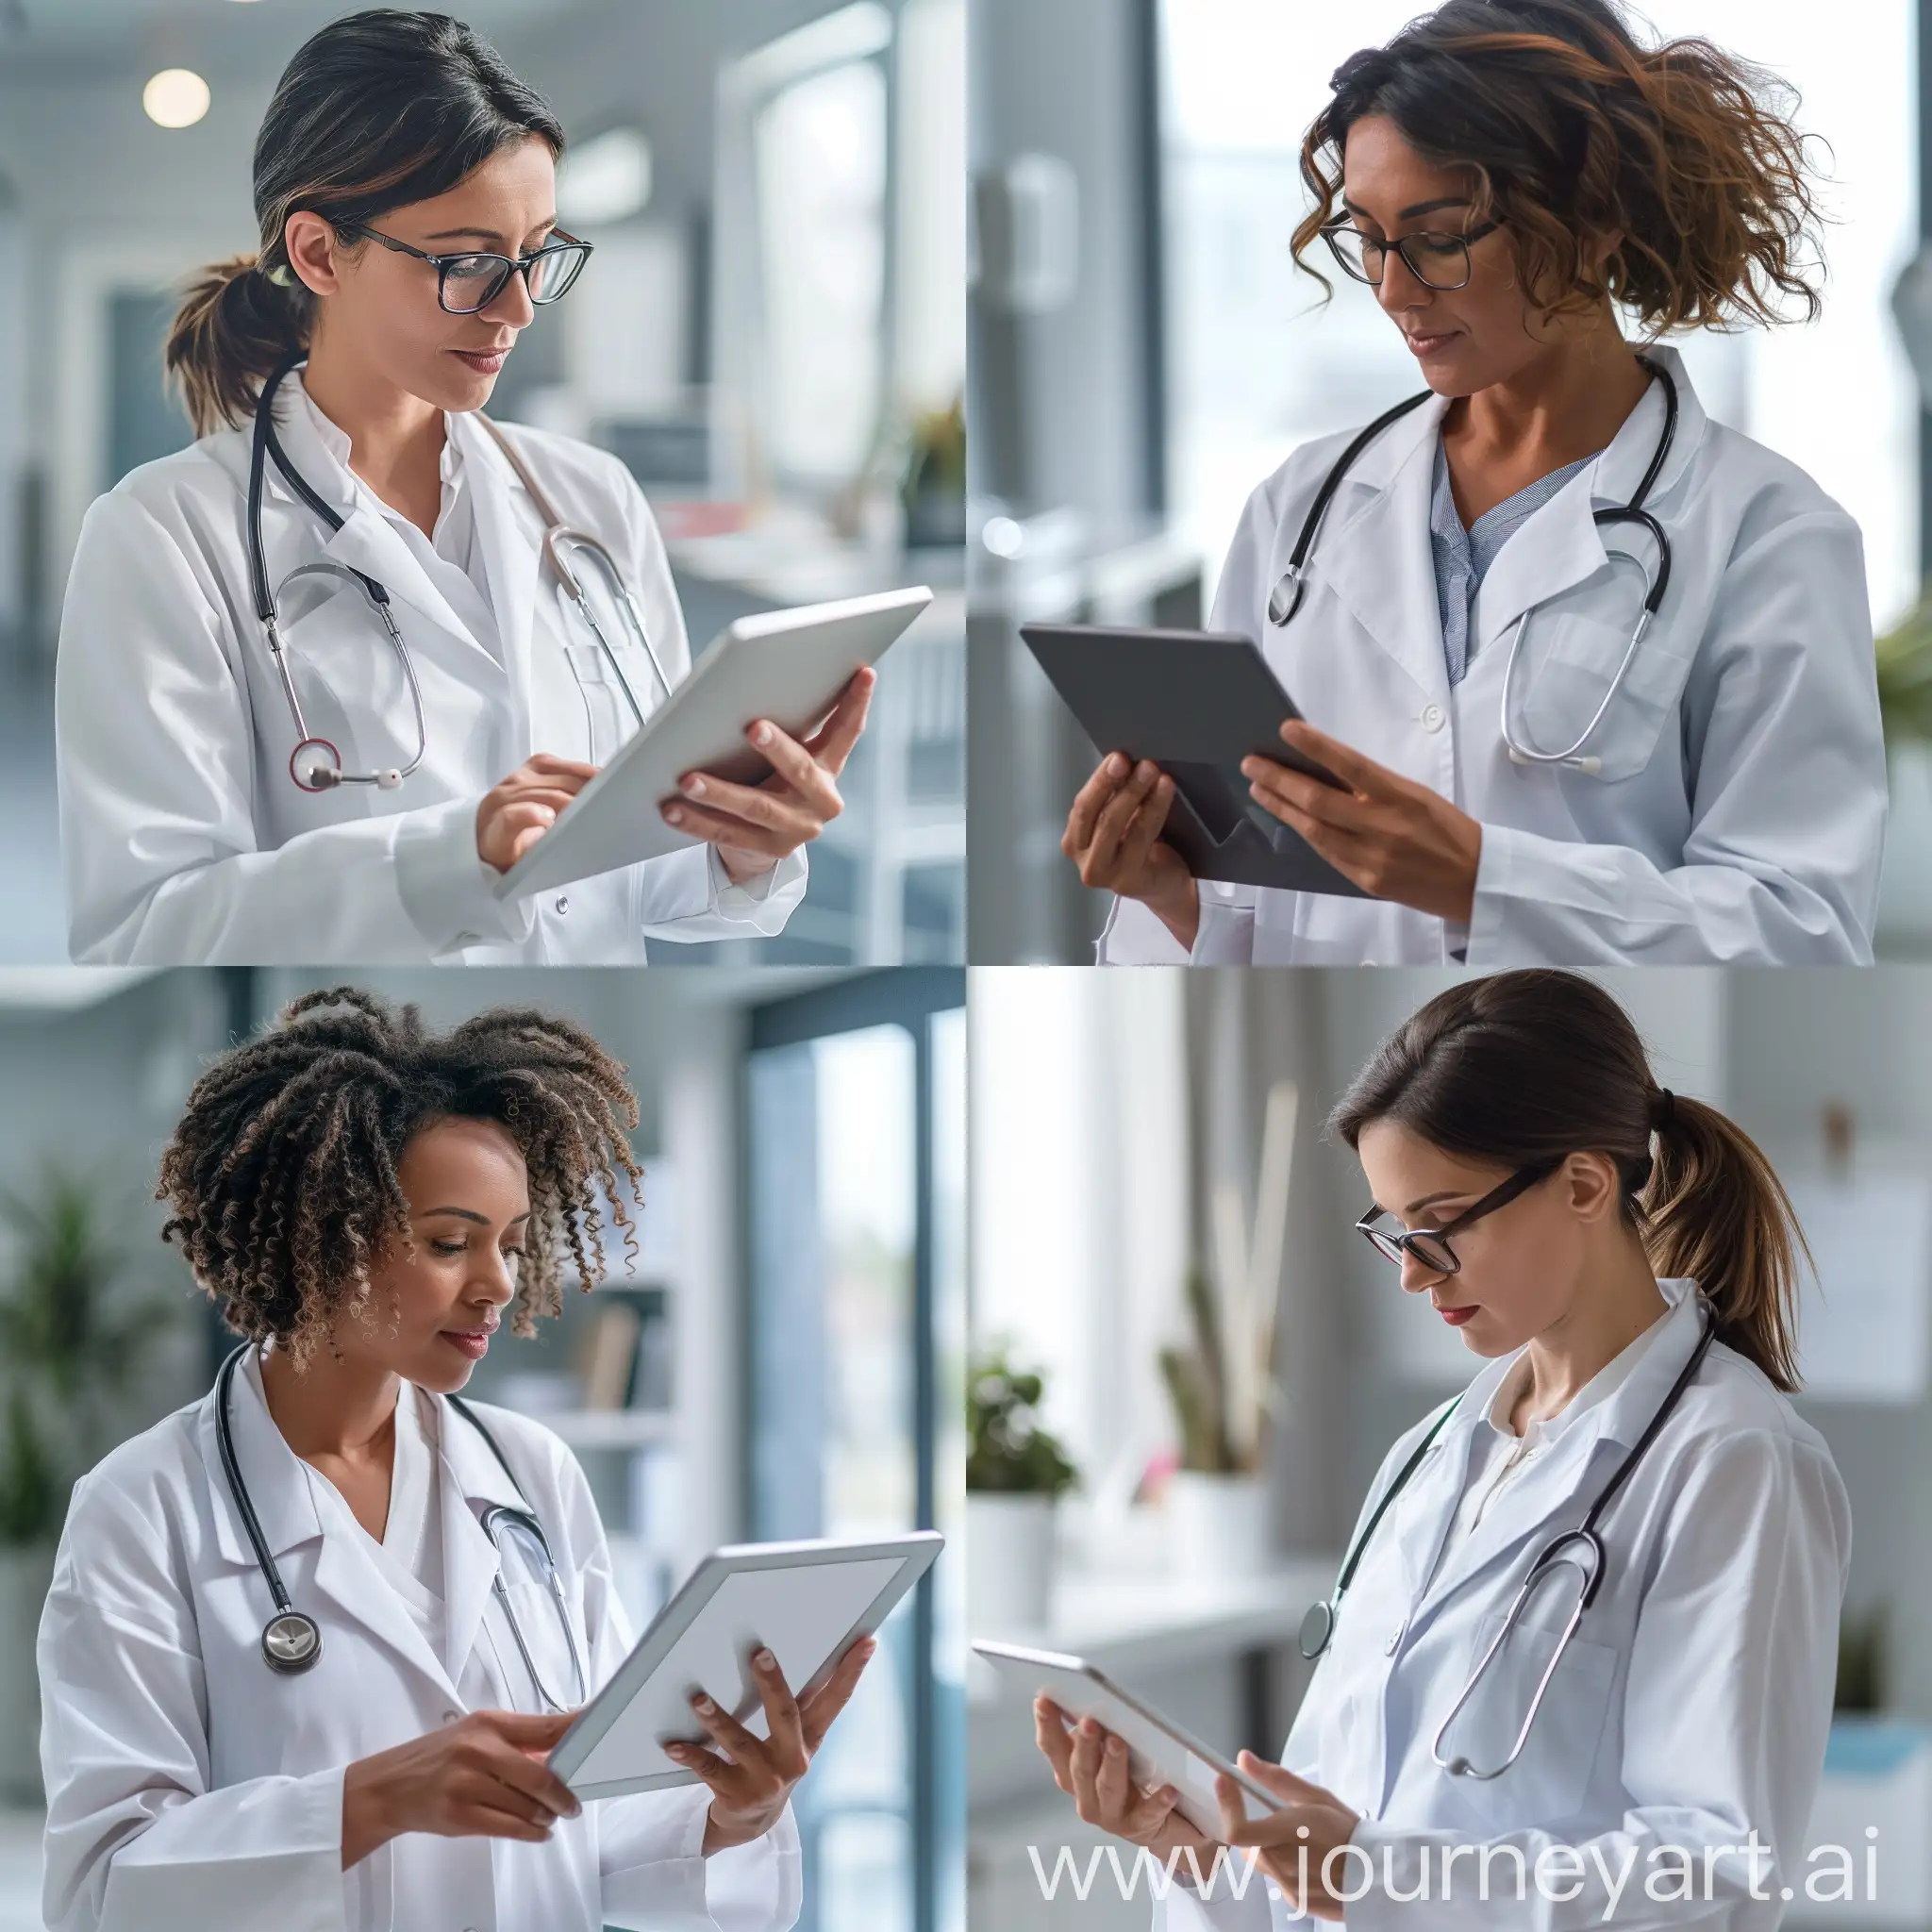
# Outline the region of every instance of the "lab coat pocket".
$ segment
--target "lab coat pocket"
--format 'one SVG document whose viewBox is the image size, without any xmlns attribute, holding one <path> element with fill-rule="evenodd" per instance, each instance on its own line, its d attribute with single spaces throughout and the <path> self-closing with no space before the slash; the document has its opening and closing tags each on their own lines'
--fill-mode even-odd
<svg viewBox="0 0 1932 1932">
<path fill-rule="evenodd" d="M 1573 1637 L 1556 1666 L 1521 1753 L 1496 1785 L 1508 1792 L 1511 1811 L 1522 1824 L 1553 1824 L 1577 1814 L 1589 1790 L 1606 1724 L 1618 1657 L 1612 1648 Z M 1492 1770 L 1507 1758 L 1558 1644 L 1561 1624 L 1545 1628 L 1520 1622 L 1491 1660 L 1479 1684 L 1441 1740 L 1444 1757 L 1463 1757 L 1478 1771 Z M 1506 1621 L 1501 1612 L 1481 1619 L 1467 1669 L 1473 1674 Z"/>
<path fill-rule="evenodd" d="M 1510 730 L 1519 745 L 1547 754 L 1568 749 L 1585 730 L 1615 684 L 1615 693 L 1575 756 L 1596 759 L 1595 780 L 1608 783 L 1636 776 L 1648 767 L 1669 722 L 1675 716 L 1690 667 L 1689 658 L 1679 655 L 1664 624 L 1653 623 L 1620 683 L 1616 682 L 1641 608 L 1635 593 L 1597 594 L 1615 614 L 1604 615 L 1555 604 L 1538 608 L 1529 617 L 1512 683 Z"/>
<path fill-rule="evenodd" d="M 375 609 L 358 589 L 308 577 L 289 588 L 279 627 L 287 665 L 311 735 L 327 740 L 337 747 L 346 771 L 408 766 L 419 749 L 414 698 L 403 662 Z M 294 750 L 295 731 L 277 686 L 265 714 L 287 726 L 284 758 Z M 273 660 L 260 643 L 269 679 L 275 681 Z"/>
</svg>

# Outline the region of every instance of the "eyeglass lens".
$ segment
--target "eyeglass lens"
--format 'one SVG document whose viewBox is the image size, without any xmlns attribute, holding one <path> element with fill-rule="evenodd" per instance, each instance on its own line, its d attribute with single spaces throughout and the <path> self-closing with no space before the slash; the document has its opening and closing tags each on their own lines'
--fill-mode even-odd
<svg viewBox="0 0 1932 1932">
<path fill-rule="evenodd" d="M 1400 1265 L 1406 1248 L 1425 1267 L 1443 1273 L 1455 1272 L 1457 1264 L 1446 1242 L 1427 1233 L 1408 1237 L 1406 1242 L 1388 1231 L 1371 1226 L 1363 1231 L 1385 1258 Z"/>
<path fill-rule="evenodd" d="M 487 306 L 501 292 L 515 266 L 508 258 L 496 254 L 482 253 L 453 258 L 442 264 L 441 305 L 452 313 L 472 313 Z M 527 279 L 531 302 L 540 305 L 554 302 L 565 293 L 581 271 L 590 252 L 586 247 L 565 244 L 541 250 L 527 264 Z"/>
<path fill-rule="evenodd" d="M 1464 286 L 1469 278 L 1469 254 L 1465 238 L 1450 233 L 1425 232 L 1409 235 L 1393 243 L 1374 240 L 1350 225 L 1324 230 L 1340 265 L 1350 275 L 1372 285 L 1381 284 L 1387 253 L 1399 252 L 1414 275 L 1427 286 L 1445 290 Z"/>
</svg>

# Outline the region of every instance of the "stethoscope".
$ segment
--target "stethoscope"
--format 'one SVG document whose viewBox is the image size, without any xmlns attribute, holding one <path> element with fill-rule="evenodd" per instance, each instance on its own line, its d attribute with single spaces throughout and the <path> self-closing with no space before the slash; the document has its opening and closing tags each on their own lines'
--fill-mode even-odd
<svg viewBox="0 0 1932 1932">
<path fill-rule="evenodd" d="M 253 600 L 298 738 L 289 766 L 291 780 L 304 791 L 322 792 L 345 784 L 395 789 L 420 766 L 428 749 L 424 704 L 413 659 L 393 612 L 390 591 L 379 579 L 332 558 L 297 565 L 271 591 L 262 535 L 262 504 L 265 458 L 272 458 L 288 485 L 333 533 L 342 529 L 345 519 L 303 478 L 287 455 L 273 424 L 273 397 L 285 376 L 307 357 L 305 352 L 286 360 L 266 380 L 257 402 L 247 501 L 247 535 Z M 368 773 L 345 772 L 337 746 L 308 730 L 278 626 L 278 600 L 294 580 L 308 575 L 351 582 L 369 603 L 402 667 L 410 692 L 415 730 L 415 752 L 406 764 Z M 478 411 L 475 418 L 496 442 L 545 524 L 541 552 L 597 642 L 639 726 L 645 715 L 616 650 L 590 601 L 573 553 L 595 563 L 636 644 L 642 650 L 664 694 L 672 689 L 644 625 L 641 611 L 608 549 L 591 534 L 567 525 L 497 425 Z"/>
<path fill-rule="evenodd" d="M 1704 1302 L 1705 1324 L 1696 1347 L 1641 1438 L 1633 1444 L 1579 1524 L 1549 1540 L 1537 1555 L 1502 1624 L 1437 1732 L 1430 1750 L 1434 1763 L 1452 1774 L 1488 1781 L 1504 1774 L 1521 1756 L 1549 1685 L 1585 1612 L 1600 1591 L 1607 1557 L 1596 1525 L 1692 1382 L 1715 1337 L 1715 1312 Z M 1444 1756 L 1443 1738 L 1477 1689 L 1538 1588 L 1565 1567 L 1578 1577 L 1577 1595 L 1507 1756 L 1492 1769 L 1477 1769 L 1464 1755 Z M 1345 1559 L 1331 1598 L 1312 1605 L 1302 1621 L 1299 1641 L 1302 1656 L 1312 1662 L 1329 1647 L 1341 1604 L 1367 1545 L 1388 1508 L 1406 1486 L 1460 1402 L 1459 1395 L 1439 1417 L 1384 1494 Z"/>
<path fill-rule="evenodd" d="M 540 1524 L 518 1479 L 491 1431 L 462 1398 L 452 1393 L 444 1399 L 479 1432 L 517 1492 L 525 1507 L 492 1505 L 479 1519 L 500 1558 L 492 1586 L 515 1644 L 541 1703 L 556 1712 L 582 1704 L 586 1693 L 586 1679 L 563 1587 Z M 313 1617 L 294 1608 L 262 1533 L 235 1454 L 231 1424 L 231 1385 L 235 1369 L 254 1343 L 243 1342 L 225 1358 L 217 1376 L 216 1437 L 225 1480 L 277 1612 L 263 1627 L 259 1643 L 265 1662 L 279 1675 L 306 1674 L 322 1657 L 323 1635 Z M 540 1566 L 559 1616 L 571 1659 L 575 1693 L 570 1706 L 554 1697 L 542 1679 L 510 1604 L 502 1564 L 505 1534 L 523 1541 L 527 1557 Z"/>
<path fill-rule="evenodd" d="M 1602 768 L 1598 758 L 1580 756 L 1618 695 L 1666 592 L 1671 570 L 1671 544 L 1660 521 L 1642 507 L 1673 446 L 1678 417 L 1678 392 L 1673 376 L 1662 364 L 1641 356 L 1638 361 L 1662 382 L 1666 419 L 1655 453 L 1628 504 L 1594 510 L 1593 520 L 1598 528 L 1623 524 L 1637 524 L 1649 533 L 1657 549 L 1657 566 L 1646 572 L 1646 594 L 1628 645 L 1602 700 L 1581 733 L 1562 751 L 1541 751 L 1517 739 L 1510 724 L 1514 677 L 1534 606 L 1518 618 L 1505 667 L 1500 708 L 1500 736 L 1513 764 L 1564 766 L 1594 776 Z M 1426 389 L 1386 410 L 1353 440 L 1328 472 L 1304 521 L 1288 562 L 1269 599 L 1268 617 L 1274 628 L 1285 628 L 1298 609 L 1306 589 L 1306 564 L 1317 528 L 1337 490 L 1357 458 L 1381 431 L 1437 393 Z"/>
</svg>

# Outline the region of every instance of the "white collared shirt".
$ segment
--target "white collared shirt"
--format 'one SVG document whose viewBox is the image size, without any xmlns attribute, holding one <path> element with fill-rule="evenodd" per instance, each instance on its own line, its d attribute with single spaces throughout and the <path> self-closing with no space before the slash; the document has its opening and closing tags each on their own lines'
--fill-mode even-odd
<svg viewBox="0 0 1932 1932">
<path fill-rule="evenodd" d="M 1661 1330 L 1670 1311 L 1668 1306 L 1643 1332 L 1627 1344 L 1552 1416 L 1529 1418 L 1520 1436 L 1510 1425 L 1510 1416 L 1529 1379 L 1530 1366 L 1526 1349 L 1518 1355 L 1499 1385 L 1482 1424 L 1476 1428 L 1468 1478 L 1443 1546 L 1444 1556 L 1476 1531 L 1491 1503 L 1515 1474 L 1536 1459 L 1581 1416 L 1606 1400 L 1622 1386 Z"/>
<path fill-rule="evenodd" d="M 299 369 L 288 378 L 321 444 L 339 468 L 341 492 L 369 507 L 396 531 L 439 591 L 477 641 L 502 663 L 502 646 L 481 546 L 477 541 L 473 490 L 466 473 L 461 444 L 444 414 L 444 444 L 440 458 L 441 501 L 434 533 L 429 536 L 398 508 L 382 499 L 352 467 L 353 440 L 308 397 Z"/>
</svg>

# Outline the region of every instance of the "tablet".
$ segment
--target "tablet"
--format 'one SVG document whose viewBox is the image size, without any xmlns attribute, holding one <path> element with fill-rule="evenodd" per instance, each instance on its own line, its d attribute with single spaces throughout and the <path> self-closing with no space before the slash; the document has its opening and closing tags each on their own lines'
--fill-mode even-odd
<svg viewBox="0 0 1932 1932">
<path fill-rule="evenodd" d="M 853 1641 L 874 1631 L 930 1566 L 944 1539 L 929 1530 L 885 1541 L 820 1540 L 730 1546 L 708 1555 L 666 1605 L 610 1679 L 583 1707 L 546 1762 L 583 1800 L 700 1782 L 694 1773 L 663 1754 L 671 1741 L 710 1742 L 688 1703 L 700 1688 L 758 1736 L 767 1735 L 767 1721 L 748 1657 L 760 1644 L 772 1649 L 795 1696 L 824 1681 Z"/>
<path fill-rule="evenodd" d="M 875 662 L 933 601 L 931 589 L 917 587 L 872 596 L 746 616 L 730 624 L 680 684 L 492 889 L 499 899 L 515 899 L 599 874 L 697 842 L 666 824 L 658 808 L 687 771 L 701 770 L 738 783 L 755 784 L 772 769 L 747 743 L 742 732 L 757 718 L 769 718 L 793 737 L 803 738 L 822 724 L 855 672 Z"/>
<path fill-rule="evenodd" d="M 973 1646 L 1030 1699 L 1042 1692 L 1075 1719 L 1091 1716 L 1127 1743 L 1129 1777 L 1144 1790 L 1171 1784 L 1180 1792 L 1175 1807 L 1198 1829 L 1218 1839 L 1223 1827 L 1213 1782 L 1217 1774 L 1233 1778 L 1248 1801 L 1249 1817 L 1278 1809 L 1276 1801 L 1259 1785 L 1131 1692 L 1109 1680 L 1098 1667 L 1079 1657 L 974 1640 Z"/>
<path fill-rule="evenodd" d="M 1279 725 L 1301 715 L 1254 642 L 1245 637 L 1202 632 L 1079 625 L 1025 625 L 1020 634 L 1100 754 L 1117 751 L 1158 763 L 1174 781 L 1175 794 L 1162 836 L 1199 878 L 1354 897 L 1365 896 L 1358 887 L 1253 800 L 1240 762 L 1250 754 L 1272 758 L 1335 787 L 1340 780 L 1280 741 Z"/>
</svg>

